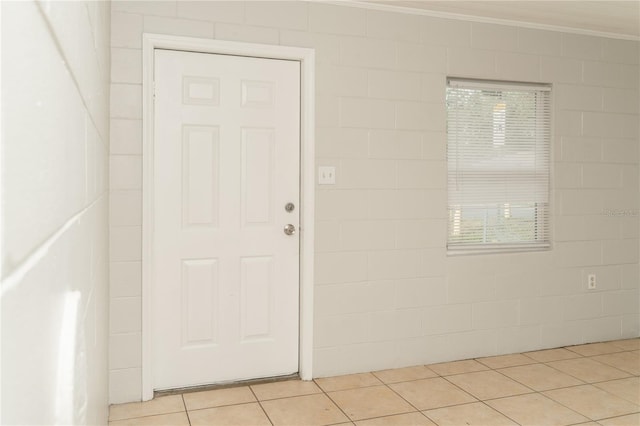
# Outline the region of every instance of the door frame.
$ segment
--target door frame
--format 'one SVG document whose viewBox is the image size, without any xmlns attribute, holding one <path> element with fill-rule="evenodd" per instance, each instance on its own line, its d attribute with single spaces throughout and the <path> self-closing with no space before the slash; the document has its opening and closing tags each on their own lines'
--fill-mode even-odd
<svg viewBox="0 0 640 426">
<path fill-rule="evenodd" d="M 154 66 L 155 50 L 160 49 L 219 54 L 299 61 L 301 66 L 300 143 L 300 269 L 299 284 L 300 288 L 299 311 L 299 375 L 304 380 L 312 380 L 313 332 L 314 240 L 314 219 L 315 163 L 314 136 L 315 128 L 314 115 L 315 93 L 315 53 L 314 49 L 237 42 L 144 33 L 143 37 L 142 126 L 143 130 L 142 171 L 142 382 L 142 401 L 152 400 L 154 390 L 152 344 L 153 283 L 151 278 L 154 267 L 153 251 L 154 157 Z"/>
</svg>

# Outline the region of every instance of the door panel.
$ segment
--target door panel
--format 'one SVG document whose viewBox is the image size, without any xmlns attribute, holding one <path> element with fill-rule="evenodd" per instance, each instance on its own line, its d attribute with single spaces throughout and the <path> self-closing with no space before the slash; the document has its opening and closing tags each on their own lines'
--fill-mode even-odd
<svg viewBox="0 0 640 426">
<path fill-rule="evenodd" d="M 271 202 L 274 177 L 273 173 L 275 133 L 274 129 L 252 129 L 242 128 L 242 219 L 243 226 L 272 225 L 272 207 Z"/>
<path fill-rule="evenodd" d="M 259 339 L 273 339 L 271 332 L 272 327 L 273 303 L 273 258 L 268 256 L 261 257 L 241 258 L 241 338 L 243 342 Z"/>
<path fill-rule="evenodd" d="M 218 291 L 218 263 L 216 259 L 198 259 L 196 260 L 182 260 L 182 273 L 181 282 L 183 291 L 182 296 L 182 342 L 183 347 L 187 346 L 213 344 L 217 344 L 219 308 L 217 302 L 219 298 Z"/>
<path fill-rule="evenodd" d="M 298 371 L 299 251 L 299 234 L 287 235 L 282 230 L 287 223 L 299 227 L 299 207 L 288 213 L 283 206 L 290 202 L 299 206 L 300 138 L 300 71 L 299 62 L 201 53 L 155 50 L 154 180 L 153 249 L 155 269 L 153 273 L 153 331 L 154 389 L 163 389 L 294 373 Z"/>
<path fill-rule="evenodd" d="M 183 227 L 203 226 L 218 227 L 218 209 L 219 201 L 218 197 L 219 179 L 218 173 L 219 167 L 219 131 L 218 127 L 196 126 L 183 126 L 182 169 L 182 208 Z"/>
</svg>

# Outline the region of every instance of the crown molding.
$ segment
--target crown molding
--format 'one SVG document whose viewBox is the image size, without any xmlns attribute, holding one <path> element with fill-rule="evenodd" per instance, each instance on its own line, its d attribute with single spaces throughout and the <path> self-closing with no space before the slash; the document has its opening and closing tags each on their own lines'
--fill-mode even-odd
<svg viewBox="0 0 640 426">
<path fill-rule="evenodd" d="M 478 16 L 413 8 L 368 2 L 357 0 L 309 0 L 314 3 L 320 3 L 374 10 L 440 18 L 492 24 L 502 25 L 533 29 L 552 31 L 625 40 L 640 41 L 640 36 L 584 29 L 580 28 L 546 24 L 523 21 Z"/>
</svg>

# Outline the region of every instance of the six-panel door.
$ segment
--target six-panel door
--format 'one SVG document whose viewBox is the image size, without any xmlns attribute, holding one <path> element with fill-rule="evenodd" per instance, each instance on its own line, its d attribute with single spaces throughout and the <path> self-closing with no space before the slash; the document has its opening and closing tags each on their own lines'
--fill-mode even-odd
<svg viewBox="0 0 640 426">
<path fill-rule="evenodd" d="M 287 374 L 298 372 L 299 276 L 299 233 L 288 235 L 283 231 L 287 224 L 299 228 L 300 152 L 300 62 L 213 54 L 157 50 L 155 54 L 155 79 L 153 256 L 153 373 L 155 390 Z M 295 205 L 293 211 L 286 211 L 287 202 Z"/>
</svg>

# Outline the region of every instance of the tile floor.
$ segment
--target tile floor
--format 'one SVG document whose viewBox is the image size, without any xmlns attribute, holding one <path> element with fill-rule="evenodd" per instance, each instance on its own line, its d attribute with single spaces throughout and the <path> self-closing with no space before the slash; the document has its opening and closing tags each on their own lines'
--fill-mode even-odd
<svg viewBox="0 0 640 426">
<path fill-rule="evenodd" d="M 318 379 L 308 382 L 293 380 L 158 397 L 150 402 L 113 405 L 110 409 L 110 425 L 352 425 L 364 426 L 387 425 L 574 425 L 640 425 L 640 339 L 630 339 L 532 352 Z"/>
</svg>

